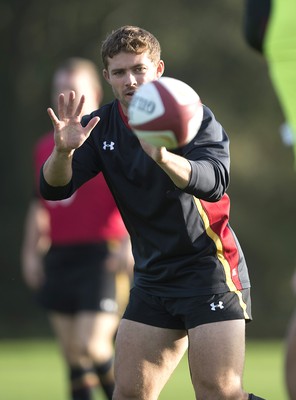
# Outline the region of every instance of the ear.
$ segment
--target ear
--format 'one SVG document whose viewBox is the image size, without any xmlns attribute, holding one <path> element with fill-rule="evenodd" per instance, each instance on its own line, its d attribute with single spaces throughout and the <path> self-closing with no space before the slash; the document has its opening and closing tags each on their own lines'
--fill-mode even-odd
<svg viewBox="0 0 296 400">
<path fill-rule="evenodd" d="M 164 62 L 165 61 L 161 60 L 158 62 L 157 71 L 157 78 L 159 78 L 163 75 L 165 68 Z"/>
<path fill-rule="evenodd" d="M 110 83 L 110 79 L 108 71 L 109 70 L 103 69 L 103 76 L 108 83 Z"/>
</svg>

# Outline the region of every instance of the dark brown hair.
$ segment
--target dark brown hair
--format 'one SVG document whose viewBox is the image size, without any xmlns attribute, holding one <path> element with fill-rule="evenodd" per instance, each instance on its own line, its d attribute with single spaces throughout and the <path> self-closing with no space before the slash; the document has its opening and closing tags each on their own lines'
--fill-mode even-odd
<svg viewBox="0 0 296 400">
<path fill-rule="evenodd" d="M 156 63 L 160 60 L 161 52 L 161 48 L 159 43 L 155 36 L 149 32 L 142 28 L 135 26 L 131 26 L 127 25 L 120 28 L 114 31 L 106 37 L 105 41 L 103 41 L 101 49 L 101 55 L 104 67 L 106 70 L 108 67 L 108 58 L 111 58 L 121 52 L 140 54 L 147 51 L 152 62 Z"/>
</svg>

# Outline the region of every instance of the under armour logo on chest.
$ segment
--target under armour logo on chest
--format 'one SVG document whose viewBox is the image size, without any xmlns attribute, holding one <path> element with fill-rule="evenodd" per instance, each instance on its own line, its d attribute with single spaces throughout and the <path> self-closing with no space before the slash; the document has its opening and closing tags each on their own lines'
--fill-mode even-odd
<svg viewBox="0 0 296 400">
<path fill-rule="evenodd" d="M 103 150 L 105 150 L 109 149 L 111 151 L 112 149 L 113 151 L 115 147 L 115 143 L 112 141 L 108 143 L 109 142 L 105 141 L 103 143 Z"/>
<path fill-rule="evenodd" d="M 216 311 L 216 307 L 217 308 L 223 309 L 224 307 L 223 302 L 221 301 L 219 301 L 216 305 L 213 301 L 210 305 L 212 311 Z"/>
</svg>

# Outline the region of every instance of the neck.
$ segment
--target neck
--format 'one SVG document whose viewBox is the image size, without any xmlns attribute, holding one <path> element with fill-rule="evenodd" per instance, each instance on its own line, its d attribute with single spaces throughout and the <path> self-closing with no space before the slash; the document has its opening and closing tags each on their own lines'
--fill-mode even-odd
<svg viewBox="0 0 296 400">
<path fill-rule="evenodd" d="M 117 101 L 118 105 L 119 112 L 123 121 L 128 128 L 130 129 L 130 127 L 128 123 L 128 118 L 126 114 L 125 114 L 121 104 L 119 101 Z"/>
</svg>

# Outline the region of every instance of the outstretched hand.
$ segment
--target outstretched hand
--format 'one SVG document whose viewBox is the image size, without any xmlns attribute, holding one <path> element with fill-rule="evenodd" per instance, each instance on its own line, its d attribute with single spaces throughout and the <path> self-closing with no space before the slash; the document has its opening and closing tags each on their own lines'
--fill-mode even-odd
<svg viewBox="0 0 296 400">
<path fill-rule="evenodd" d="M 178 188 L 183 189 L 188 186 L 190 180 L 191 174 L 191 166 L 189 162 L 186 158 L 182 157 L 167 150 L 166 147 L 157 147 L 147 143 L 143 140 L 140 140 L 141 145 L 146 154 L 150 156 L 169 177 Z"/>
<path fill-rule="evenodd" d="M 146 153 L 148 155 L 156 162 L 159 163 L 165 163 L 167 158 L 167 149 L 164 147 L 157 147 L 148 143 L 143 140 L 140 140 L 140 143 L 143 149 Z"/>
<path fill-rule="evenodd" d="M 82 111 L 86 96 L 82 95 L 76 108 L 74 107 L 75 101 L 75 92 L 71 91 L 69 95 L 69 100 L 67 104 L 65 102 L 65 97 L 63 93 L 59 95 L 58 104 L 58 115 L 57 117 L 52 108 L 47 109 L 48 114 L 52 122 L 54 129 L 54 139 L 57 152 L 70 153 L 82 145 L 88 137 L 93 129 L 99 121 L 99 117 L 93 117 L 85 127 L 83 127 L 80 122 L 82 117 Z"/>
</svg>

